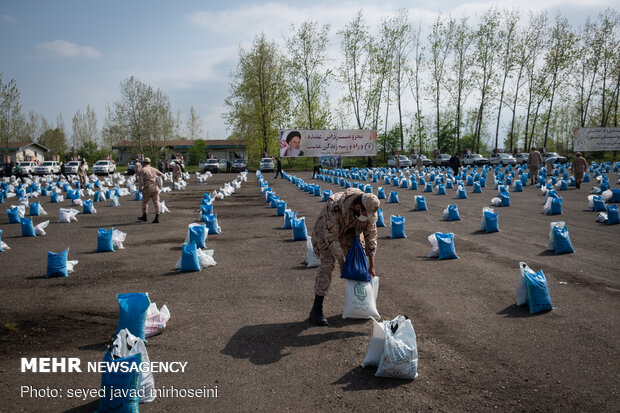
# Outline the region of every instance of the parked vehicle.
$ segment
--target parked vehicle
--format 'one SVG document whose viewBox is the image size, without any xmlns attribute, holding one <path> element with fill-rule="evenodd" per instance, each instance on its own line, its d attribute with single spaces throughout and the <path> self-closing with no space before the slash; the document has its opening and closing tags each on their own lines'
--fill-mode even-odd
<svg viewBox="0 0 620 413">
<path fill-rule="evenodd" d="M 129 162 L 127 166 L 127 175 L 131 175 L 135 174 L 135 168 L 136 160 L 133 160 Z M 141 161 L 137 161 L 142 165 L 143 165 Z"/>
<path fill-rule="evenodd" d="M 203 172 L 205 172 L 209 171 L 213 173 L 221 172 L 225 172 L 226 170 L 227 164 L 225 159 L 217 160 L 219 159 L 207 159 L 205 165 Z"/>
<path fill-rule="evenodd" d="M 36 167 L 33 174 L 40 175 L 60 174 L 61 170 L 61 167 L 58 161 L 45 161 Z"/>
<path fill-rule="evenodd" d="M 25 175 L 28 174 L 33 174 L 34 172 L 35 167 L 37 166 L 35 162 L 27 161 L 23 161 L 25 162 L 21 162 L 17 165 L 19 165 L 21 169 L 21 173 Z M 15 166 L 12 171 L 13 174 L 15 174 Z"/>
<path fill-rule="evenodd" d="M 233 161 L 231 168 L 231 172 L 239 172 L 244 171 L 247 167 L 247 162 L 244 160 L 246 159 L 238 158 Z"/>
<path fill-rule="evenodd" d="M 397 165 L 402 168 L 409 167 L 412 165 L 411 160 L 404 155 L 396 155 L 394 156 L 390 156 L 388 159 L 388 167 L 397 167 Z M 398 158 L 398 162 L 397 163 L 397 158 Z"/>
<path fill-rule="evenodd" d="M 516 165 L 516 160 L 513 156 L 508 153 L 495 153 L 490 155 L 489 162 L 492 165 L 501 165 L 505 166 L 510 165 Z"/>
<path fill-rule="evenodd" d="M 65 173 L 68 174 L 77 174 L 81 161 L 70 161 L 65 164 Z M 88 173 L 88 165 L 86 165 L 86 173 Z"/>
<path fill-rule="evenodd" d="M 555 163 L 564 163 L 568 161 L 567 157 L 557 154 L 559 153 L 553 152 L 545 152 L 541 154 L 543 162 L 544 163 L 546 163 L 548 159 L 553 158 L 555 158 Z"/>
<path fill-rule="evenodd" d="M 113 160 L 99 160 L 94 164 L 93 169 L 93 173 L 97 175 L 102 174 L 111 174 L 116 172 L 116 166 Z"/>
<path fill-rule="evenodd" d="M 449 166 L 449 161 L 451 157 L 451 155 L 447 154 L 439 154 L 433 161 L 434 166 Z"/>
<path fill-rule="evenodd" d="M 463 162 L 462 160 L 463 165 L 485 165 L 489 163 L 489 159 L 486 158 L 479 154 L 478 154 L 472 153 L 474 154 L 465 154 L 463 157 Z"/>
<path fill-rule="evenodd" d="M 423 166 L 430 166 L 432 163 L 433 162 L 424 155 L 423 154 L 417 155 L 415 155 L 415 154 L 410 157 L 411 165 L 415 167 L 417 165 L 417 161 L 418 157 L 422 159 Z"/>
<path fill-rule="evenodd" d="M 529 155 L 528 153 L 517 153 L 515 156 L 515 157 L 517 164 L 526 164 L 528 159 Z"/>
<path fill-rule="evenodd" d="M 206 165 L 206 160 L 202 159 L 200 159 L 198 163 L 198 169 L 203 172 Z"/>
<path fill-rule="evenodd" d="M 275 167 L 274 162 L 272 158 L 262 158 L 260 161 L 259 165 L 259 169 L 263 172 L 273 172 L 275 171 Z"/>
</svg>

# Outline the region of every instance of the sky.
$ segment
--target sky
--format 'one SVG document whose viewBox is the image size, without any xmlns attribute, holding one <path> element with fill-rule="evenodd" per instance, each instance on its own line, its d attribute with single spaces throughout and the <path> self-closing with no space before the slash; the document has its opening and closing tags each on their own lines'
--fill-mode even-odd
<svg viewBox="0 0 620 413">
<path fill-rule="evenodd" d="M 15 79 L 19 90 L 24 114 L 33 111 L 43 116 L 55 126 L 59 113 L 63 116 L 66 131 L 70 134 L 72 117 L 78 110 L 84 113 L 88 104 L 95 111 L 99 129 L 103 124 L 107 106 L 120 99 L 120 83 L 131 76 L 163 92 L 169 97 L 173 114 L 180 112 L 182 119 L 187 119 L 192 105 L 202 120 L 205 137 L 212 139 L 225 139 L 231 134 L 221 115 L 225 112 L 224 100 L 229 94 L 230 73 L 237 66 L 239 48 L 249 49 L 256 35 L 264 32 L 269 39 L 281 44 L 290 34 L 290 26 L 307 20 L 331 25 L 329 54 L 337 67 L 339 50 L 337 33 L 361 8 L 369 26 L 376 28 L 382 19 L 393 15 L 398 9 L 406 8 L 413 23 L 429 26 L 438 14 L 455 17 L 468 16 L 474 20 L 493 4 L 503 8 L 513 8 L 517 2 L 511 1 L 490 2 L 483 0 L 463 2 L 449 0 L 429 1 L 408 0 L 324 1 L 160 1 L 107 0 L 103 1 L 64 0 L 53 1 L 0 0 L 0 70 L 3 82 Z M 587 15 L 595 18 L 599 11 L 616 5 L 610 0 L 525 0 L 517 3 L 522 12 L 548 10 L 551 16 L 559 10 L 574 28 L 584 25 Z"/>
</svg>

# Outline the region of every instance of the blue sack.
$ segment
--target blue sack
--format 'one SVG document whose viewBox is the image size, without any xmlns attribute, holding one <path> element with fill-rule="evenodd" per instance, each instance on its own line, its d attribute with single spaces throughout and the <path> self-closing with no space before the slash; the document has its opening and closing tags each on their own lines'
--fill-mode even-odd
<svg viewBox="0 0 620 413">
<path fill-rule="evenodd" d="M 367 282 L 371 280 L 369 273 L 369 267 L 366 255 L 358 237 L 356 237 L 347 254 L 346 259 L 341 272 L 341 278 L 364 282 Z"/>
<path fill-rule="evenodd" d="M 55 253 L 50 251 L 48 252 L 47 271 L 46 276 L 47 278 L 60 276 L 63 277 L 68 277 L 67 269 L 67 265 L 68 248 L 60 253 Z"/>
<path fill-rule="evenodd" d="M 433 191 L 433 186 L 431 182 L 427 182 L 425 186 L 424 192 L 428 192 L 432 193 Z"/>
<path fill-rule="evenodd" d="M 377 194 L 378 199 L 385 199 L 386 197 L 385 193 L 385 189 L 382 187 L 378 187 Z"/>
<path fill-rule="evenodd" d="M 453 189 L 454 185 L 453 187 L 453 181 L 454 180 L 450 179 L 448 181 L 447 179 L 446 185 L 446 189 Z"/>
<path fill-rule="evenodd" d="M 2 231 L 0 228 L 0 252 L 1 252 L 5 251 L 2 249 L 2 245 L 1 238 Z"/>
<path fill-rule="evenodd" d="M 500 193 L 501 206 L 503 207 L 507 207 L 510 206 L 510 195 L 506 193 Z"/>
<path fill-rule="evenodd" d="M 21 218 L 21 222 L 22 237 L 32 237 L 36 236 L 34 232 L 34 227 L 31 219 L 27 218 Z"/>
<path fill-rule="evenodd" d="M 438 244 L 439 254 L 439 260 L 450 259 L 457 259 L 459 258 L 456 254 L 454 242 L 454 233 L 441 233 L 437 232 L 435 235 Z"/>
<path fill-rule="evenodd" d="M 99 402 L 97 413 L 137 413 L 139 410 L 139 394 L 141 373 L 139 367 L 142 361 L 141 352 L 127 357 L 114 359 L 110 350 L 106 350 L 103 360 L 106 366 L 111 366 L 102 373 L 101 385 L 104 395 L 99 398 Z M 118 365 L 116 368 L 112 365 Z M 120 366 L 126 367 L 126 370 Z"/>
<path fill-rule="evenodd" d="M 208 203 L 206 204 L 202 204 L 201 207 L 201 214 L 204 215 L 209 215 L 213 213 L 213 205 L 212 203 Z"/>
<path fill-rule="evenodd" d="M 199 258 L 197 254 L 197 247 L 194 241 L 189 244 L 183 244 L 182 249 L 182 253 L 180 271 L 183 272 L 189 272 L 200 271 L 201 269 Z"/>
<path fill-rule="evenodd" d="M 293 219 L 292 223 L 293 229 L 293 237 L 294 241 L 298 241 L 307 240 L 307 232 L 305 224 L 305 217 L 303 217 L 299 219 Z"/>
<path fill-rule="evenodd" d="M 417 190 L 418 188 L 418 183 L 414 177 L 412 177 L 411 182 L 410 190 Z"/>
<path fill-rule="evenodd" d="M 113 239 L 113 234 L 114 228 L 109 229 L 111 230 L 106 230 L 102 228 L 98 228 L 97 247 L 97 252 L 114 252 Z"/>
<path fill-rule="evenodd" d="M 574 253 L 574 251 L 566 225 L 561 229 L 554 227 L 553 230 L 553 234 L 555 246 L 555 250 L 556 254 Z"/>
<path fill-rule="evenodd" d="M 53 203 L 59 203 L 59 201 L 58 194 L 56 192 L 52 192 L 50 196 L 50 202 Z"/>
<path fill-rule="evenodd" d="M 424 196 L 416 196 L 416 206 L 415 210 L 418 211 L 424 211 L 428 210 L 426 202 Z"/>
<path fill-rule="evenodd" d="M 379 227 L 385 227 L 383 211 L 383 209 L 381 208 L 377 210 L 377 219 L 376 226 Z"/>
<path fill-rule="evenodd" d="M 13 207 L 11 210 L 7 209 L 8 214 L 9 224 L 17 223 L 21 223 L 21 218 L 19 213 L 19 209 L 17 207 Z"/>
<path fill-rule="evenodd" d="M 205 241 L 207 237 L 207 230 L 206 226 L 202 225 L 194 225 L 188 228 L 189 236 L 189 243 L 195 242 L 196 248 L 206 248 Z"/>
<path fill-rule="evenodd" d="M 314 196 L 321 196 L 321 187 L 317 185 L 315 185 L 314 188 Z"/>
<path fill-rule="evenodd" d="M 560 183 L 561 183 L 560 188 L 560 190 L 568 190 L 568 182 L 565 180 L 561 180 Z"/>
<path fill-rule="evenodd" d="M 208 215 L 204 215 L 202 216 L 207 228 L 208 232 L 209 235 L 214 234 L 219 234 L 219 228 L 217 220 L 217 214 L 210 214 Z"/>
<path fill-rule="evenodd" d="M 284 213 L 286 209 L 287 205 L 286 201 L 282 200 L 277 200 L 276 203 L 276 216 L 284 216 Z"/>
<path fill-rule="evenodd" d="M 296 217 L 296 211 L 285 211 L 284 218 L 284 224 L 283 229 L 293 229 L 292 225 L 293 219 L 297 218 Z"/>
<path fill-rule="evenodd" d="M 473 189 L 473 193 L 481 193 L 481 186 L 480 182 L 474 182 Z"/>
<path fill-rule="evenodd" d="M 562 214 L 562 198 L 560 197 L 555 197 L 552 199 L 551 206 L 550 215 L 553 215 Z"/>
<path fill-rule="evenodd" d="M 272 198 L 271 196 L 270 208 L 277 208 L 277 201 L 280 199 L 279 196 L 273 196 Z"/>
<path fill-rule="evenodd" d="M 119 306 L 119 317 L 116 329 L 116 335 L 122 329 L 127 328 L 131 334 L 144 340 L 145 338 L 145 322 L 148 308 L 150 305 L 150 301 L 148 295 L 143 293 L 127 293 L 123 294 L 117 294 L 117 299 Z"/>
<path fill-rule="evenodd" d="M 609 202 L 612 203 L 619 203 L 620 201 L 620 189 L 614 189 L 616 188 L 612 189 L 612 196 Z"/>
<path fill-rule="evenodd" d="M 523 185 L 522 181 L 516 181 L 515 184 L 514 188 L 514 192 L 523 192 Z"/>
<path fill-rule="evenodd" d="M 367 183 L 364 187 L 364 192 L 367 193 L 372 193 L 373 191 L 372 185 L 368 184 Z"/>
<path fill-rule="evenodd" d="M 405 232 L 405 217 L 397 216 L 391 216 L 391 239 L 398 238 L 407 238 Z"/>
<path fill-rule="evenodd" d="M 484 215 L 486 223 L 486 227 L 485 229 L 486 233 L 499 232 L 498 223 L 498 214 L 493 212 L 488 211 L 484 211 Z"/>
<path fill-rule="evenodd" d="M 100 202 L 100 198 L 101 196 L 100 191 L 96 191 L 94 194 L 94 202 Z"/>
<path fill-rule="evenodd" d="M 454 221 L 461 220 L 457 205 L 453 204 L 448 206 L 448 221 Z"/>
<path fill-rule="evenodd" d="M 29 215 L 32 216 L 39 216 L 40 214 L 40 203 L 38 202 L 34 202 L 36 203 L 30 203 L 29 208 Z"/>
<path fill-rule="evenodd" d="M 590 175 L 589 173 L 585 173 L 584 175 L 584 179 L 583 182 L 585 183 L 589 183 L 590 181 Z"/>
<path fill-rule="evenodd" d="M 620 216 L 618 210 L 618 208 L 616 204 L 611 205 L 607 206 L 607 213 L 608 217 L 607 224 L 611 225 L 616 224 L 620 224 Z"/>
<path fill-rule="evenodd" d="M 605 212 L 606 210 L 606 205 L 601 196 L 597 195 L 593 196 L 593 207 L 595 212 Z"/>
<path fill-rule="evenodd" d="M 83 201 L 83 209 L 82 213 L 85 214 L 93 214 L 93 201 L 91 200 L 87 200 Z"/>
<path fill-rule="evenodd" d="M 464 187 L 462 186 L 460 186 L 458 190 L 457 197 L 457 199 L 468 199 L 467 194 Z"/>
<path fill-rule="evenodd" d="M 399 203 L 399 201 L 398 192 L 394 191 L 391 191 L 388 203 Z"/>
<path fill-rule="evenodd" d="M 441 183 L 438 187 L 437 195 L 446 195 L 446 186 L 442 184 Z"/>
<path fill-rule="evenodd" d="M 321 201 L 323 202 L 327 202 L 327 201 L 332 194 L 332 191 L 330 190 L 324 190 L 323 192 L 323 196 Z"/>
<path fill-rule="evenodd" d="M 528 271 L 524 271 L 526 288 L 528 299 L 528 305 L 530 314 L 534 314 L 545 311 L 552 310 L 552 306 L 547 281 L 544 274 L 541 270 L 535 273 Z"/>
</svg>

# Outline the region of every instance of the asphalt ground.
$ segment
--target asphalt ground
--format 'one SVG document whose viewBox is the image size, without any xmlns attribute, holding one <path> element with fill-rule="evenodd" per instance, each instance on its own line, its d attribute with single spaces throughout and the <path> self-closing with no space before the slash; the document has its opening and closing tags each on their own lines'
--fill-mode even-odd
<svg viewBox="0 0 620 413">
<path fill-rule="evenodd" d="M 390 239 L 390 227 L 380 228 L 376 264 L 380 284 L 377 307 L 384 320 L 403 314 L 410 317 L 417 334 L 419 378 L 413 381 L 375 378 L 375 368 L 361 368 L 372 330 L 371 320 L 343 320 L 344 283 L 336 273 L 324 306 L 330 327 L 314 327 L 306 320 L 312 304 L 315 270 L 304 267 L 306 244 L 292 240 L 292 230 L 282 230 L 283 218 L 265 203 L 254 174 L 232 196 L 214 202 L 222 234 L 208 236 L 207 249 L 213 249 L 217 265 L 195 273 L 180 273 L 174 269 L 189 223 L 196 221 L 202 193 L 218 189 L 237 175 L 218 173 L 201 185 L 192 178 L 186 189 L 161 195 L 172 212 L 161 216 L 159 224 L 137 222 L 141 203 L 122 197 L 118 208 L 97 204 L 97 215 L 78 215 L 78 223 L 56 224 L 59 205 L 42 202 L 49 215 L 34 221 L 52 220 L 44 237 L 22 238 L 19 224 L 8 224 L 7 213 L 0 214 L 2 238 L 12 249 L 0 254 L 0 355 L 0 411 L 90 412 L 97 409 L 98 397 L 67 398 L 67 389 L 100 389 L 99 373 L 20 373 L 21 357 L 79 357 L 83 363 L 100 361 L 115 331 L 118 314 L 117 293 L 148 292 L 152 302 L 170 307 L 171 319 L 163 333 L 147 340 L 150 361 L 188 362 L 184 373 L 159 373 L 154 375 L 156 388 L 217 389 L 217 397 L 162 397 L 139 407 L 143 411 L 425 411 L 619 411 L 620 352 L 618 243 L 620 227 L 596 223 L 596 213 L 587 211 L 591 184 L 559 193 L 563 200 L 563 216 L 544 216 L 541 190 L 527 185 L 522 193 L 511 193 L 511 207 L 498 208 L 500 233 L 478 233 L 482 208 L 497 194 L 490 179 L 480 195 L 467 188 L 469 199 L 457 200 L 453 189 L 444 196 L 374 183 L 399 193 L 400 204 L 382 203 L 387 224 L 391 215 L 406 216 L 406 239 Z M 546 274 L 554 310 L 531 317 L 526 307 L 515 307 L 515 294 L 520 260 Z M 310 233 L 323 202 L 289 182 L 264 173 L 270 185 L 305 222 Z M 65 278 L 45 278 L 47 251 L 59 251 L 70 246 L 69 259 L 80 260 L 74 273 Z M 576 253 L 560 256 L 546 250 L 550 222 L 560 220 L 566 222 Z M 428 234 L 453 231 L 458 260 L 429 259 Z M 97 228 L 113 227 L 128 233 L 124 250 L 96 254 Z M 62 397 L 37 397 L 21 393 L 22 388 L 57 389 Z M 441 221 L 442 210 L 457 203 L 462 221 Z M 336 192 L 343 188 L 311 178 L 311 172 L 295 172 L 296 176 Z M 412 211 L 415 195 L 425 195 L 429 212 Z"/>
</svg>

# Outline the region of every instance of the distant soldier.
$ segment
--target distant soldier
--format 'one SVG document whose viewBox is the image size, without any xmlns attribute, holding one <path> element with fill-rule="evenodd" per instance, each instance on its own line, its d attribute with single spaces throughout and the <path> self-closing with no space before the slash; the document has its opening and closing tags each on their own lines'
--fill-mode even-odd
<svg viewBox="0 0 620 413">
<path fill-rule="evenodd" d="M 575 181 L 577 189 L 580 189 L 581 182 L 583 181 L 585 172 L 587 170 L 588 166 L 587 162 L 580 152 L 576 152 L 576 157 L 572 163 L 572 171 Z"/>
<path fill-rule="evenodd" d="M 140 175 L 139 174 L 142 168 L 142 164 L 141 163 L 137 158 L 134 162 L 134 173 L 136 177 Z"/>
<path fill-rule="evenodd" d="M 283 179 L 282 169 L 282 165 L 281 161 L 279 157 L 277 157 L 276 160 L 276 174 L 274 179 L 277 179 L 278 175 L 279 174 Z"/>
<path fill-rule="evenodd" d="M 538 152 L 534 146 L 528 156 L 527 165 L 530 172 L 531 184 L 534 185 L 538 180 L 538 172 L 543 163 L 541 155 L 539 151 Z"/>
<path fill-rule="evenodd" d="M 78 169 L 78 176 L 81 189 L 82 188 L 84 188 L 86 184 L 86 165 L 84 160 L 82 160 Z"/>
<path fill-rule="evenodd" d="M 147 218 L 147 209 L 149 200 L 153 200 L 156 215 L 152 223 L 159 223 L 158 218 L 160 213 L 159 188 L 156 181 L 158 176 L 163 177 L 165 175 L 150 165 L 150 158 L 144 158 L 144 167 L 142 168 L 138 177 L 138 190 L 142 192 L 143 196 L 142 205 L 142 216 L 137 219 L 146 222 Z"/>
<path fill-rule="evenodd" d="M 173 182 L 177 184 L 181 177 L 181 168 L 178 161 L 172 161 L 171 163 L 173 175 Z"/>
</svg>

